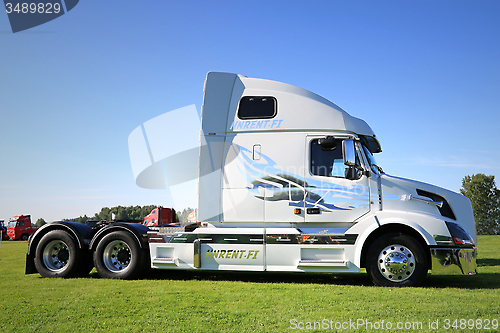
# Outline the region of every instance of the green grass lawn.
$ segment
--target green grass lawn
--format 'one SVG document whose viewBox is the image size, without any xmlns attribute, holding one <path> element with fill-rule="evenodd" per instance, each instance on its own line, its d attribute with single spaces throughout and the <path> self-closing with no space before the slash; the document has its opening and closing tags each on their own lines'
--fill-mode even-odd
<svg viewBox="0 0 500 333">
<path fill-rule="evenodd" d="M 131 281 L 103 280 L 93 271 L 88 278 L 70 279 L 44 279 L 37 274 L 24 276 L 24 261 L 28 243 L 16 241 L 3 242 L 0 248 L 0 332 L 81 332 L 100 331 L 123 332 L 268 332 L 321 331 L 365 332 L 374 331 L 399 332 L 484 332 L 489 320 L 489 331 L 494 331 L 494 324 L 500 320 L 500 236 L 479 236 L 478 241 L 478 276 L 428 276 L 424 286 L 417 288 L 384 288 L 372 286 L 366 274 L 333 275 L 325 274 L 227 273 L 154 271 L 144 279 Z M 434 326 L 438 330 L 429 329 L 430 322 Z M 390 323 L 392 330 L 386 329 Z"/>
</svg>

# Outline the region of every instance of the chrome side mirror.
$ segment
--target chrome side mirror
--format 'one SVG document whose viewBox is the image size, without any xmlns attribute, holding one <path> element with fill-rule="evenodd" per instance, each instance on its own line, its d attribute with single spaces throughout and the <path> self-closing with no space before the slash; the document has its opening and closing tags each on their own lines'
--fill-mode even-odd
<svg viewBox="0 0 500 333">
<path fill-rule="evenodd" d="M 352 139 L 345 139 L 342 144 L 343 158 L 344 164 L 347 166 L 355 166 L 356 162 L 356 158 L 354 142 Z"/>
</svg>

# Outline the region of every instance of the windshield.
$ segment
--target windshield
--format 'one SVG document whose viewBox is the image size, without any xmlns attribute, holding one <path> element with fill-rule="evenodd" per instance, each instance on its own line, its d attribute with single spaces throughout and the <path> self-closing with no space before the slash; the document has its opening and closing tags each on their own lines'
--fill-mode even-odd
<svg viewBox="0 0 500 333">
<path fill-rule="evenodd" d="M 373 172 L 378 173 L 384 173 L 381 167 L 377 165 L 377 163 L 374 157 L 367 147 L 363 145 L 363 147 L 364 151 L 369 163 L 371 168 Z"/>
<path fill-rule="evenodd" d="M 8 223 L 8 227 L 16 227 L 16 225 L 17 221 L 11 221 Z"/>
</svg>

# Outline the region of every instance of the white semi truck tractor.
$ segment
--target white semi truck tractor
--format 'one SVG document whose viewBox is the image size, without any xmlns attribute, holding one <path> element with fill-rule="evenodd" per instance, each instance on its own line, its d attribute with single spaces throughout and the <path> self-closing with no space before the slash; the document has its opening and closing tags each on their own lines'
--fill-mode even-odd
<svg viewBox="0 0 500 333">
<path fill-rule="evenodd" d="M 359 273 L 363 267 L 376 286 L 417 286 L 423 282 L 429 270 L 436 274 L 476 274 L 476 228 L 470 201 L 463 195 L 432 185 L 385 174 L 374 158 L 382 149 L 374 133 L 365 121 L 352 116 L 330 101 L 306 90 L 287 84 L 229 73 L 209 72 L 206 78 L 201 118 L 200 147 L 198 170 L 198 220 L 203 225 L 185 229 L 153 230 L 139 224 L 116 222 L 93 229 L 80 223 L 58 222 L 48 224 L 38 230 L 31 239 L 26 262 L 26 273 L 38 273 L 45 277 L 69 277 L 86 275 L 94 265 L 100 275 L 107 278 L 133 279 L 146 268 L 158 269 L 343 273 Z"/>
</svg>

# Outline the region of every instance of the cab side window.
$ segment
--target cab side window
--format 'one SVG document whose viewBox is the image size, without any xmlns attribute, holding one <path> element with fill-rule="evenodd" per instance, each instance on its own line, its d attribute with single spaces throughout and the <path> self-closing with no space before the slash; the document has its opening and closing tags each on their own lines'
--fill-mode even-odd
<svg viewBox="0 0 500 333">
<path fill-rule="evenodd" d="M 319 144 L 318 139 L 311 140 L 310 159 L 310 170 L 313 175 L 345 178 L 345 166 L 343 161 L 342 146 L 342 140 L 339 139 L 335 139 L 335 147 L 323 147 Z"/>
<path fill-rule="evenodd" d="M 310 172 L 314 175 L 321 176 L 345 178 L 345 171 L 347 167 L 344 163 L 342 149 L 342 139 L 335 139 L 334 144 L 330 143 L 322 146 L 320 139 L 313 139 L 310 144 Z M 357 167 L 361 166 L 358 154 L 356 154 L 356 159 L 355 163 Z"/>
</svg>

